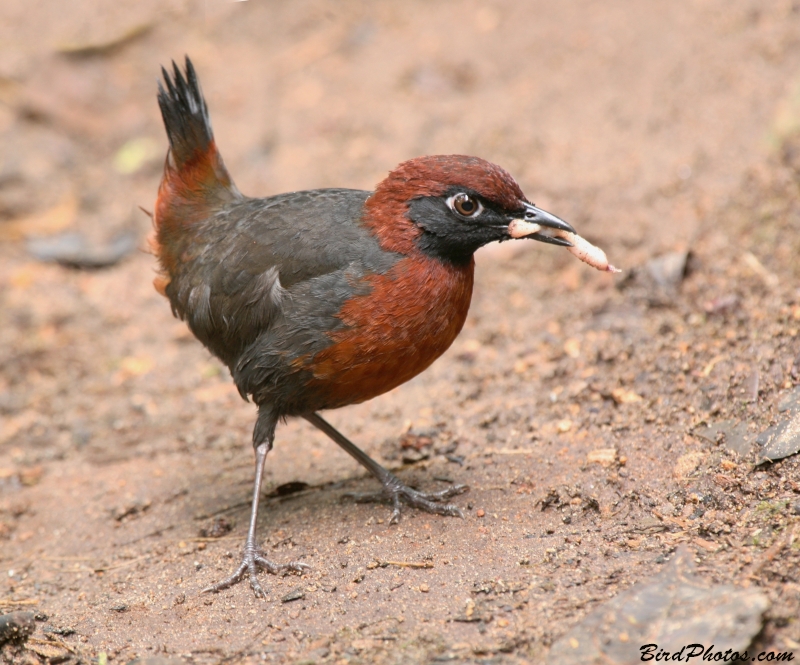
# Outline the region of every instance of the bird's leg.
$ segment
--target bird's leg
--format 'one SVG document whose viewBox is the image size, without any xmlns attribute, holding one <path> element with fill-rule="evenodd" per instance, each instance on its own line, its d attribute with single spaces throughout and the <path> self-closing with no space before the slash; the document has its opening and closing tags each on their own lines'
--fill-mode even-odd
<svg viewBox="0 0 800 665">
<path fill-rule="evenodd" d="M 264 413 L 264 409 L 260 407 L 259 416 L 254 433 L 256 464 L 251 513 L 248 534 L 246 539 L 241 563 L 234 573 L 223 580 L 204 589 L 203 592 L 218 592 L 239 583 L 247 573 L 252 589 L 257 597 L 265 598 L 266 594 L 260 584 L 257 575 L 260 568 L 274 574 L 286 571 L 300 573 L 311 567 L 298 561 L 285 564 L 277 564 L 265 558 L 256 543 L 256 531 L 260 494 L 266 457 L 272 446 L 276 421 L 270 413 Z M 262 436 L 266 436 L 266 440 L 256 443 Z M 264 423 L 264 421 L 271 418 L 273 422 Z"/>
<path fill-rule="evenodd" d="M 309 422 L 328 436 L 378 479 L 384 487 L 380 493 L 353 495 L 357 501 L 391 501 L 393 508 L 390 524 L 399 522 L 402 503 L 432 513 L 444 515 L 463 517 L 461 510 L 456 505 L 440 503 L 452 497 L 468 490 L 468 486 L 459 484 L 442 491 L 426 493 L 415 490 L 409 487 L 393 474 L 376 462 L 316 413 L 312 413 L 302 416 Z"/>
</svg>

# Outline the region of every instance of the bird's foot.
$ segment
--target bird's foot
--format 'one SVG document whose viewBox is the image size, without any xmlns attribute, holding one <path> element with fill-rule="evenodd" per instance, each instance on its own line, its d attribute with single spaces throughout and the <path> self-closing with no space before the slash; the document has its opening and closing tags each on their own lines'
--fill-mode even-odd
<svg viewBox="0 0 800 665">
<path fill-rule="evenodd" d="M 387 477 L 382 482 L 383 488 L 380 492 L 364 493 L 349 493 L 344 496 L 352 498 L 357 502 L 371 502 L 392 503 L 393 509 L 389 524 L 395 524 L 399 522 L 401 514 L 401 507 L 403 503 L 415 508 L 431 513 L 449 516 L 464 517 L 459 507 L 453 504 L 441 503 L 452 497 L 468 491 L 469 487 L 462 484 L 458 484 L 437 492 L 420 492 L 406 485 L 395 476 L 387 472 Z"/>
<path fill-rule="evenodd" d="M 277 564 L 265 558 L 257 547 L 245 546 L 242 562 L 233 574 L 219 582 L 203 589 L 202 593 L 211 592 L 215 593 L 228 588 L 238 583 L 244 579 L 245 575 L 249 576 L 250 585 L 257 597 L 266 598 L 266 593 L 258 582 L 257 572 L 262 569 L 272 574 L 287 573 L 291 572 L 301 574 L 306 570 L 310 570 L 310 565 L 300 562 L 291 562 L 284 564 Z"/>
</svg>

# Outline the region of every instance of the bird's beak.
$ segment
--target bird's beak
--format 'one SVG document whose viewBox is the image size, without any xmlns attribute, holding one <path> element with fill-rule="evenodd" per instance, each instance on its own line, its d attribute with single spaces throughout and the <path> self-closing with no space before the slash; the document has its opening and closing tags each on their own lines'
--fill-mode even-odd
<svg viewBox="0 0 800 665">
<path fill-rule="evenodd" d="M 514 239 L 529 238 L 543 242 L 565 246 L 572 246 L 569 241 L 559 237 L 554 237 L 541 232 L 545 229 L 553 229 L 559 231 L 564 231 L 575 234 L 575 231 L 571 225 L 559 218 L 529 203 L 525 203 L 524 211 L 515 214 L 509 223 L 508 230 L 509 236 Z"/>
</svg>

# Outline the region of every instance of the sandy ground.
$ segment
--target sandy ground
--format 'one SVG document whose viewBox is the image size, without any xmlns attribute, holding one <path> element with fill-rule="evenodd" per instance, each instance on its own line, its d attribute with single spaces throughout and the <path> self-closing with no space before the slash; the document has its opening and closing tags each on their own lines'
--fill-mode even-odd
<svg viewBox="0 0 800 665">
<path fill-rule="evenodd" d="M 800 163 L 800 13 L 795 3 L 718 0 L 687 2 L 478 2 L 168 1 L 60 3 L 31 0 L 0 5 L 0 611 L 36 611 L 38 628 L 26 645 L 3 647 L 5 662 L 124 662 L 158 655 L 188 662 L 420 663 L 435 662 L 547 663 L 550 646 L 606 600 L 657 573 L 680 545 L 690 548 L 703 581 L 761 589 L 770 601 L 754 649 L 800 653 L 800 477 L 797 458 L 757 465 L 751 439 L 783 418 L 780 409 L 800 381 L 800 207 L 796 202 Z M 401 160 L 421 154 L 474 153 L 508 168 L 534 202 L 568 220 L 627 271 L 618 277 L 597 273 L 558 248 L 521 242 L 480 250 L 471 316 L 454 347 L 425 374 L 373 401 L 327 414 L 332 423 L 419 488 L 467 482 L 463 521 L 407 511 L 399 526 L 388 526 L 388 507 L 351 503 L 343 495 L 375 486 L 343 452 L 302 421 L 282 425 L 268 463 L 259 535 L 273 559 L 306 561 L 313 569 L 303 576 L 262 577 L 269 599 L 257 601 L 245 584 L 213 596 L 198 593 L 236 565 L 250 507 L 252 406 L 241 402 L 224 368 L 195 341 L 152 288 L 153 258 L 139 250 L 112 268 L 82 272 L 35 260 L 24 239 L 76 230 L 96 244 L 134 230 L 143 249 L 150 222 L 137 206 L 152 208 L 166 145 L 154 96 L 159 66 L 189 53 L 199 71 L 222 153 L 241 191 L 254 195 L 327 186 L 370 188 Z M 659 286 L 650 278 L 653 257 L 692 250 L 685 275 Z M 707 426 L 735 422 L 745 429 L 738 453 L 729 429 L 710 434 Z"/>
</svg>

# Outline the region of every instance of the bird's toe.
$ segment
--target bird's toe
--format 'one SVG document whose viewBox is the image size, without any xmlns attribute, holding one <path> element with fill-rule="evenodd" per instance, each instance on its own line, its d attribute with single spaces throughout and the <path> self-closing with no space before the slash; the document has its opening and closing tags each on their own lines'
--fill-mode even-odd
<svg viewBox="0 0 800 665">
<path fill-rule="evenodd" d="M 405 485 L 396 476 L 390 475 L 384 485 L 383 489 L 379 492 L 367 493 L 349 493 L 343 496 L 350 498 L 359 503 L 370 502 L 390 503 L 393 508 L 388 524 L 396 524 L 400 521 L 402 504 L 430 513 L 448 516 L 463 517 L 463 513 L 457 506 L 442 502 L 470 490 L 467 485 L 457 484 L 440 491 L 432 492 L 421 492 Z"/>
<path fill-rule="evenodd" d="M 258 579 L 259 570 L 264 570 L 271 574 L 279 574 L 285 572 L 300 574 L 311 569 L 310 565 L 300 562 L 291 562 L 283 564 L 279 564 L 265 558 L 259 551 L 246 548 L 241 564 L 233 574 L 219 582 L 202 589 L 203 593 L 211 592 L 215 593 L 231 587 L 243 580 L 247 576 L 255 596 L 259 598 L 267 598 L 266 594 Z"/>
</svg>

